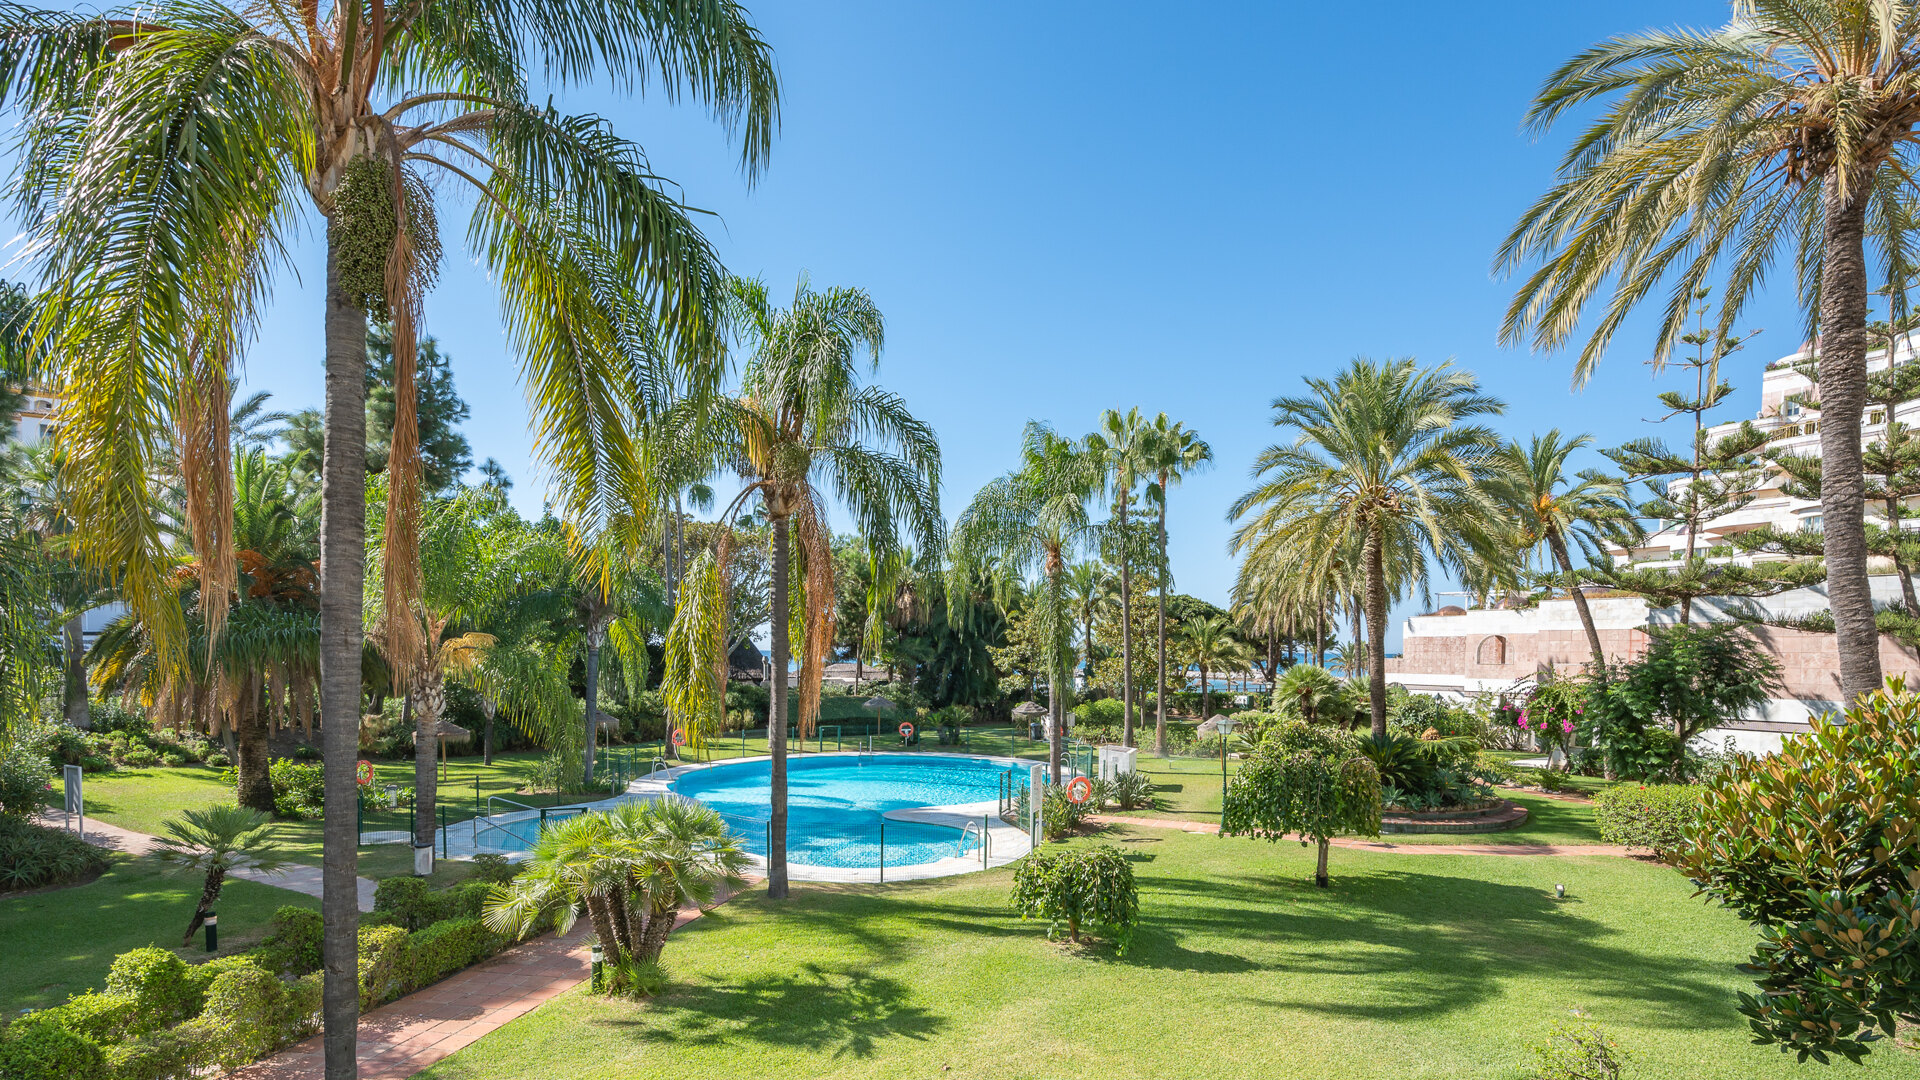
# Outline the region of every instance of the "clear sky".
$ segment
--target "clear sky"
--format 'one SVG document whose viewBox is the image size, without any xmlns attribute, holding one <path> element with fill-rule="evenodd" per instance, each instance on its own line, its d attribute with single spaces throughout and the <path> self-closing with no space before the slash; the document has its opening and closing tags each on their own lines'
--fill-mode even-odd
<svg viewBox="0 0 1920 1080">
<path fill-rule="evenodd" d="M 1570 129 L 1534 141 L 1519 123 L 1531 94 L 1552 67 L 1599 38 L 1653 26 L 1723 22 L 1727 6 L 1698 0 L 1472 4 L 802 3 L 747 0 L 781 67 L 785 120 L 765 179 L 749 189 L 735 167 L 736 145 L 699 109 L 575 90 L 556 104 L 609 116 L 696 205 L 714 212 L 710 230 L 730 270 L 767 278 L 779 294 L 804 269 L 819 283 L 866 287 L 888 317 L 888 345 L 878 378 L 938 429 L 946 458 L 945 512 L 956 515 L 977 486 L 1014 465 L 1020 428 L 1031 417 L 1082 434 L 1108 406 L 1166 412 L 1198 429 L 1216 451 L 1215 469 L 1174 492 L 1171 544 L 1177 588 L 1225 605 L 1233 577 L 1225 513 L 1258 450 L 1273 439 L 1268 402 L 1357 355 L 1455 359 L 1511 404 L 1498 426 L 1514 436 L 1551 428 L 1592 432 L 1606 446 L 1645 434 L 1654 409 L 1645 320 L 1623 332 L 1593 385 L 1572 393 L 1567 359 L 1498 348 L 1495 334 L 1512 285 L 1490 276 L 1492 254 L 1518 214 L 1547 184 Z M 426 312 L 473 413 L 467 429 L 477 460 L 497 456 L 514 475 L 523 509 L 538 512 L 541 492 L 514 361 L 505 348 L 491 286 L 462 250 L 464 206 L 442 210 L 449 260 Z M 287 409 L 320 402 L 321 248 L 314 230 L 279 289 L 244 377 Z M 1732 370 L 1738 415 L 1757 405 L 1759 367 L 1801 337 L 1786 278 L 1745 323 L 1768 331 Z"/>
</svg>

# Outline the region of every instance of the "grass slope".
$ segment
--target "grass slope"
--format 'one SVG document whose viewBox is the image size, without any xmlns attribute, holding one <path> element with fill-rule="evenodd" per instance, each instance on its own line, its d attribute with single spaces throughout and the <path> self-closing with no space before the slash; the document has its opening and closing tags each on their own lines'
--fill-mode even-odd
<svg viewBox="0 0 1920 1080">
<path fill-rule="evenodd" d="M 1532 1048 L 1573 1005 L 1587 1008 L 1634 1057 L 1629 1077 L 1663 1080 L 1774 1080 L 1835 1074 L 1749 1043 L 1733 999 L 1752 934 L 1733 916 L 1690 899 L 1691 887 L 1670 870 L 1620 858 L 1481 857 L 1336 851 L 1332 890 L 1310 887 L 1311 853 L 1296 846 L 1123 827 L 1107 835 L 1137 860 L 1144 918 L 1134 952 L 1122 960 L 1102 945 L 1077 949 L 1043 941 L 1043 927 L 1008 915 L 1009 871 L 890 887 L 800 887 L 779 906 L 751 894 L 715 911 L 678 934 L 665 955 L 674 985 L 660 998 L 640 1004 L 569 993 L 422 1073 L 428 1080 L 496 1080 L 532 1076 L 592 1078 L 1057 1078 L 1509 1080 L 1526 1075 Z M 1920 1078 L 1920 1057 L 1888 1046 L 1849 1076 Z M 1553 900 L 1555 882 L 1568 885 L 1567 901 Z"/>
<path fill-rule="evenodd" d="M 4 962 L 0 962 L 0 1011 L 10 1015 L 24 1009 L 58 1004 L 74 993 L 100 986 L 115 955 L 147 945 L 176 948 L 199 899 L 200 877 L 166 874 L 155 859 L 116 855 L 108 872 L 86 885 L 0 898 L 0 943 L 4 943 Z M 218 903 L 222 952 L 242 951 L 263 937 L 273 912 L 283 905 L 315 907 L 319 901 L 291 891 L 240 880 L 228 880 Z M 194 945 L 179 954 L 191 962 L 207 959 L 198 935 Z"/>
</svg>

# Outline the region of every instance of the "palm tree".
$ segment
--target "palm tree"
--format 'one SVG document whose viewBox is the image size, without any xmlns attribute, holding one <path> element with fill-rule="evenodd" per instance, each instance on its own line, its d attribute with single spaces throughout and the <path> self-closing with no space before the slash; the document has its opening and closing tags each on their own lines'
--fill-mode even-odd
<svg viewBox="0 0 1920 1080">
<path fill-rule="evenodd" d="M 1346 688 L 1338 678 L 1324 668 L 1315 665 L 1299 664 L 1290 668 L 1275 681 L 1274 702 L 1276 709 L 1291 709 L 1309 723 L 1319 722 L 1323 717 L 1346 722 L 1352 718 L 1353 712 L 1348 700 Z"/>
<path fill-rule="evenodd" d="M 1147 488 L 1149 498 L 1157 507 L 1157 549 L 1158 555 L 1156 631 L 1157 656 L 1155 756 L 1166 757 L 1167 632 L 1166 619 L 1166 601 L 1171 582 L 1167 550 L 1167 500 L 1170 486 L 1205 468 L 1214 459 L 1210 446 L 1182 423 L 1171 421 L 1163 411 L 1155 417 L 1148 442 L 1148 456 L 1155 479 Z"/>
<path fill-rule="evenodd" d="M 1606 658 L 1587 600 L 1574 571 L 1566 538 L 1572 536 L 1591 557 L 1603 538 L 1629 538 L 1640 530 L 1636 518 L 1625 500 L 1625 489 L 1620 480 L 1595 471 L 1583 471 L 1570 483 L 1565 470 L 1568 457 L 1593 443 L 1590 434 L 1564 438 L 1556 428 L 1543 435 L 1536 435 L 1524 446 L 1515 440 L 1502 448 L 1486 487 L 1518 522 L 1525 536 L 1545 545 L 1568 586 L 1592 653 L 1594 674 L 1605 678 Z"/>
<path fill-rule="evenodd" d="M 354 1076 L 356 856 L 353 767 L 359 713 L 364 535 L 365 376 L 368 314 L 393 320 L 397 411 L 389 513 L 404 535 L 419 496 L 415 317 L 437 266 L 436 183 L 461 184 L 475 193 L 467 234 L 501 290 L 508 336 L 521 355 L 536 424 L 567 517 L 586 522 L 606 512 L 612 477 L 635 461 L 630 430 L 658 404 L 646 396 L 675 368 L 691 381 L 714 380 L 724 276 L 710 247 L 638 148 L 595 117 L 567 117 L 537 102 L 524 74 L 539 69 L 555 90 L 609 76 L 624 90 L 658 73 L 670 96 L 686 92 L 742 133 L 742 164 L 751 176 L 766 160 L 779 103 L 770 51 L 735 2 L 501 7 L 438 4 L 265 6 L 167 1 L 92 16 L 12 7 L 0 14 L 0 90 L 25 116 L 62 118 L 31 125 L 14 167 L 49 301 L 38 330 L 64 401 L 61 430 L 88 564 L 113 570 L 128 604 L 145 612 L 167 651 L 179 651 L 170 572 L 146 494 L 156 448 L 180 444 L 190 524 L 198 541 L 209 632 L 219 631 L 230 563 L 215 493 L 226 491 L 228 372 L 309 206 L 327 219 L 321 694 L 327 776 L 325 850 L 326 1076 Z M 388 544 L 387 626 L 410 633 L 412 544 Z"/>
<path fill-rule="evenodd" d="M 1132 654 L 1132 611 L 1131 606 L 1132 562 L 1127 516 L 1137 482 L 1155 466 L 1155 431 L 1135 406 L 1124 413 L 1110 408 L 1103 413 L 1097 430 L 1086 438 L 1086 448 L 1102 468 L 1102 487 L 1113 497 L 1113 515 L 1118 537 L 1122 663 L 1123 746 L 1135 746 L 1135 711 Z"/>
<path fill-rule="evenodd" d="M 1369 642 L 1372 732 L 1385 734 L 1385 640 L 1389 593 L 1397 584 L 1427 581 L 1430 555 L 1450 568 L 1493 555 L 1489 528 L 1497 509 L 1482 487 L 1501 442 L 1492 431 L 1467 419 L 1503 411 L 1500 401 L 1480 392 L 1476 378 L 1447 364 L 1420 370 L 1410 358 L 1379 363 L 1360 357 L 1330 380 L 1308 378 L 1309 395 L 1274 399 L 1274 424 L 1299 431 L 1293 443 L 1268 446 L 1255 461 L 1256 486 L 1232 504 L 1231 517 L 1246 520 L 1234 534 L 1236 547 L 1268 542 L 1293 560 L 1292 573 L 1308 580 L 1331 578 L 1335 561 L 1357 548 Z"/>
<path fill-rule="evenodd" d="M 1084 560 L 1073 564 L 1068 568 L 1065 579 L 1066 594 L 1076 616 L 1082 635 L 1084 668 L 1090 685 L 1095 667 L 1094 630 L 1097 616 L 1111 608 L 1115 598 L 1114 582 L 1105 564 L 1097 560 Z"/>
<path fill-rule="evenodd" d="M 730 287 L 735 324 L 750 352 L 737 399 L 692 402 L 662 426 L 701 427 L 714 465 L 730 465 L 747 481 L 719 519 L 726 523 L 749 498 L 757 498 L 770 520 L 772 682 L 768 726 L 771 779 L 768 892 L 776 900 L 789 894 L 786 863 L 788 679 L 792 636 L 801 638 L 800 699 L 796 718 L 802 739 L 816 721 L 824 662 L 832 644 L 835 604 L 834 567 L 825 501 L 833 496 L 851 516 L 880 567 L 898 563 L 887 557 L 911 544 L 936 549 L 944 537 L 939 507 L 940 451 L 933 429 L 910 414 L 903 399 L 876 386 L 860 385 L 860 355 L 877 371 L 884 338 L 884 318 L 866 291 L 844 286 L 816 292 L 802 275 L 787 309 L 774 307 L 762 282 L 735 279 Z M 710 692 L 697 692 L 689 679 L 704 681 L 724 660 L 725 612 L 711 610 L 725 595 L 717 580 L 726 559 L 717 555 L 698 564 L 709 580 L 696 582 L 691 572 L 674 615 L 686 627 L 669 635 L 687 648 L 686 663 L 669 662 L 670 700 L 680 693 L 698 711 L 688 720 L 717 723 Z M 795 581 L 791 562 L 798 553 L 803 574 Z"/>
<path fill-rule="evenodd" d="M 1025 578 L 1038 571 L 1044 582 L 1028 599 L 1028 613 L 1047 649 L 1051 725 L 1049 762 L 1053 784 L 1061 781 L 1066 701 L 1072 687 L 1070 634 L 1074 619 L 1066 588 L 1068 559 L 1095 541 L 1096 527 L 1088 516 L 1088 502 L 1100 485 L 1102 469 L 1083 450 L 1038 422 L 1029 422 L 1024 430 L 1020 468 L 982 487 L 955 523 L 949 550 L 948 610 L 951 615 L 965 608 L 963 600 L 977 574 L 995 572 Z"/>
<path fill-rule="evenodd" d="M 240 868 L 271 872 L 286 864 L 269 815 L 259 811 L 228 803 L 189 809 L 163 821 L 154 854 L 164 865 L 181 872 L 203 874 L 203 892 L 181 943 L 189 944 L 218 899 L 227 876 Z"/>
<path fill-rule="evenodd" d="M 1180 651 L 1183 662 L 1199 667 L 1202 690 L 1201 718 L 1205 721 L 1210 715 L 1210 673 L 1244 669 L 1253 660 L 1250 648 L 1237 637 L 1230 622 L 1220 616 L 1190 617 L 1180 628 Z"/>
<path fill-rule="evenodd" d="M 1842 692 L 1848 701 L 1881 685 L 1878 639 L 1867 567 L 1861 425 L 1865 397 L 1870 244 L 1888 288 L 1912 278 L 1910 177 L 1920 139 L 1920 100 L 1910 89 L 1920 77 L 1920 7 L 1877 0 L 1750 0 L 1720 29 L 1652 31 L 1618 37 L 1585 50 L 1549 76 L 1528 113 L 1531 126 L 1543 131 L 1568 114 L 1602 110 L 1561 161 L 1560 181 L 1525 213 L 1500 250 L 1498 265 L 1511 270 L 1536 261 L 1507 311 L 1502 338 L 1554 349 L 1568 341 L 1588 300 L 1598 292 L 1610 298 L 1574 369 L 1576 381 L 1588 378 L 1626 315 L 1663 281 L 1669 290 L 1656 340 L 1655 359 L 1665 359 L 1684 332 L 1690 297 L 1720 269 L 1727 275 L 1716 336 L 1727 334 L 1783 247 L 1793 250 L 1796 280 L 1819 356 L 1825 548 Z"/>
</svg>

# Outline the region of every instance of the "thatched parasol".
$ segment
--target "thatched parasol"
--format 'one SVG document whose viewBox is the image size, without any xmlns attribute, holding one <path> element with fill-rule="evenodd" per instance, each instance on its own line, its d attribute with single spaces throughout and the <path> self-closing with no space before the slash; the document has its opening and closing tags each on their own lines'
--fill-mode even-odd
<svg viewBox="0 0 1920 1080">
<path fill-rule="evenodd" d="M 448 763 L 447 742 L 467 742 L 472 740 L 472 732 L 468 729 L 443 718 L 436 720 L 431 733 L 440 743 L 443 780 Z"/>
<path fill-rule="evenodd" d="M 898 706 L 893 702 L 885 697 L 876 695 L 863 703 L 865 708 L 877 711 L 893 710 L 898 711 Z"/>
<path fill-rule="evenodd" d="M 1027 701 L 1016 707 L 1013 711 L 1013 716 L 1030 717 L 1035 717 L 1047 714 L 1047 709 L 1032 701 Z"/>
<path fill-rule="evenodd" d="M 1222 720 L 1230 724 L 1236 723 L 1223 714 L 1217 714 L 1196 727 L 1196 736 L 1206 737 L 1220 732 Z"/>
</svg>

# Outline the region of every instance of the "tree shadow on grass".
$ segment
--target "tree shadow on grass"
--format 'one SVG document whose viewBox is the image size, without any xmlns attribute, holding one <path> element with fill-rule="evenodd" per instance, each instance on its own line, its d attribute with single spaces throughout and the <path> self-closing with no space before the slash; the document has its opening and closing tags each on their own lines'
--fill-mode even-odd
<svg viewBox="0 0 1920 1080">
<path fill-rule="evenodd" d="M 829 1052 L 834 1057 L 870 1058 L 881 1040 L 899 1038 L 922 1041 L 940 1034 L 948 1022 L 924 1007 L 908 1002 L 909 990 L 897 980 L 860 968 L 835 968 L 809 963 L 793 974 L 767 974 L 738 979 L 711 978 L 695 985 L 678 985 L 629 1018 L 610 1022 L 648 1041 L 693 1046 L 714 1046 L 751 1042 Z"/>
<path fill-rule="evenodd" d="M 1314 984 L 1326 992 L 1310 998 L 1248 995 L 1249 1004 L 1361 1020 L 1414 1021 L 1475 1009 L 1504 994 L 1510 980 L 1562 976 L 1577 983 L 1581 1000 L 1611 1000 L 1636 1008 L 1651 1026 L 1678 1028 L 1725 1025 L 1735 1018 L 1726 986 L 1703 975 L 1697 961 L 1674 957 L 1658 941 L 1627 937 L 1619 930 L 1581 914 L 1577 903 L 1556 900 L 1543 889 L 1456 876 L 1382 868 L 1336 878 L 1334 889 L 1321 890 L 1306 881 L 1274 876 L 1232 880 L 1157 878 L 1141 901 L 1151 926 L 1155 893 L 1183 896 L 1181 926 L 1163 937 L 1144 929 L 1127 961 L 1150 967 L 1191 970 L 1192 939 L 1241 939 L 1273 960 L 1250 966 L 1324 977 Z M 1349 985 L 1365 993 L 1342 992 Z"/>
</svg>

